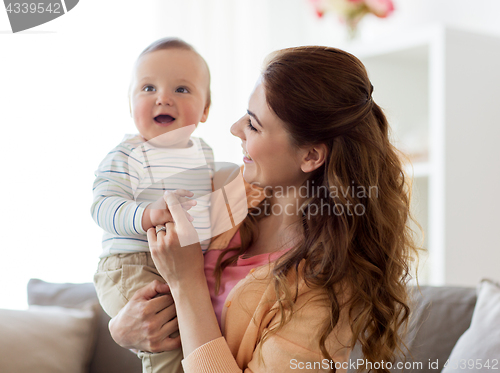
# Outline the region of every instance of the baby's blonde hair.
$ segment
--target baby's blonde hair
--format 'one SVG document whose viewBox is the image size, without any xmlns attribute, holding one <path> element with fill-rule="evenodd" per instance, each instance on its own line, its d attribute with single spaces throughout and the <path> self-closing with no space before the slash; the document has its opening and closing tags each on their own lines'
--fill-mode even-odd
<svg viewBox="0 0 500 373">
<path fill-rule="evenodd" d="M 197 52 L 193 46 L 183 40 L 179 38 L 173 37 L 166 37 L 155 41 L 152 43 L 141 52 L 136 61 L 136 65 L 141 58 L 145 55 L 152 52 L 160 50 L 176 49 L 185 50 L 191 51 L 198 55 L 203 62 L 207 70 L 208 78 L 208 84 L 207 101 L 206 106 L 210 108 L 211 102 L 210 77 L 210 71 L 208 65 L 203 57 Z M 132 114 L 131 103 L 131 93 L 133 85 L 133 79 L 131 79 L 128 92 L 129 104 L 129 109 Z"/>
</svg>

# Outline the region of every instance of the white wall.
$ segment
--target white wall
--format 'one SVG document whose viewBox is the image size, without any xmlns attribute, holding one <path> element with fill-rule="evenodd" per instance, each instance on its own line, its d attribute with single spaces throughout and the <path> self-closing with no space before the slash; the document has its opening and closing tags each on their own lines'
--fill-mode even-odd
<svg viewBox="0 0 500 373">
<path fill-rule="evenodd" d="M 137 55 L 155 36 L 150 20 L 154 3 L 127 1 L 110 1 L 102 2 L 87 0 L 81 2 L 68 14 L 38 28 L 18 34 L 7 32 L 10 28 L 5 12 L 0 11 L 0 121 L 2 137 L 0 156 L 2 167 L 0 192 L 2 198 L 0 262 L 0 307 L 21 308 L 26 307 L 26 285 L 29 278 L 36 277 L 55 282 L 91 282 L 100 249 L 101 232 L 90 216 L 92 194 L 93 172 L 108 150 L 120 141 L 123 134 L 135 130 L 128 113 L 127 92 L 130 70 Z"/>
<path fill-rule="evenodd" d="M 319 20 L 307 0 L 185 0 L 181 2 L 169 0 L 160 2 L 155 22 L 158 34 L 176 34 L 191 42 L 207 60 L 212 70 L 214 101 L 208 124 L 201 126 L 197 131 L 212 144 L 217 140 L 226 145 L 216 150 L 218 159 L 241 163 L 239 144 L 233 139 L 228 130 L 233 121 L 243 113 L 249 94 L 256 78 L 263 58 L 273 50 L 291 46 L 309 44 L 321 44 L 342 47 L 346 46 L 347 35 L 344 28 L 335 15 L 328 14 Z M 367 41 L 383 38 L 432 23 L 441 22 L 448 25 L 486 33 L 500 35 L 500 23 L 497 19 L 500 14 L 500 0 L 477 0 L 472 7 L 471 2 L 463 0 L 394 0 L 396 9 L 392 16 L 386 19 L 368 16 L 360 23 L 358 41 Z M 165 15 L 176 14 L 174 18 L 165 19 Z"/>
<path fill-rule="evenodd" d="M 332 15 L 318 21 L 306 0 L 118 0 L 82 0 L 70 13 L 49 23 L 19 34 L 11 34 L 6 14 L 0 10 L 0 121 L 3 136 L 0 151 L 3 169 L 0 193 L 3 198 L 0 231 L 2 238 L 0 269 L 0 307 L 21 308 L 26 306 L 25 289 L 28 278 L 35 277 L 57 282 L 91 282 L 100 249 L 100 231 L 90 217 L 91 191 L 93 172 L 106 152 L 118 142 L 124 134 L 135 130 L 128 113 L 126 95 L 131 67 L 138 53 L 154 39 L 174 34 L 193 44 L 208 61 L 212 74 L 213 105 L 208 122 L 196 131 L 214 147 L 216 159 L 241 163 L 240 143 L 229 134 L 229 126 L 246 110 L 246 103 L 264 56 L 273 49 L 302 44 L 326 44 L 342 46 L 345 40 L 345 32 Z M 385 20 L 367 18 L 361 26 L 360 38 L 367 40 L 378 37 L 388 37 L 401 30 L 436 21 L 500 35 L 500 1 L 475 0 L 473 10 L 468 0 L 398 0 L 396 14 Z"/>
</svg>

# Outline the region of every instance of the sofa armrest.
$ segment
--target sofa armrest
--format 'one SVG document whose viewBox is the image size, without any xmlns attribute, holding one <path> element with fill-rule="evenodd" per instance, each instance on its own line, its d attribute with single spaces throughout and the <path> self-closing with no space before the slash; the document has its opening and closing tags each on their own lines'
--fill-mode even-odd
<svg viewBox="0 0 500 373">
<path fill-rule="evenodd" d="M 95 348 L 91 362 L 90 369 L 90 373 L 138 373 L 142 371 L 142 367 L 141 360 L 134 354 L 128 350 L 124 349 L 115 343 L 111 337 L 108 327 L 110 317 L 99 307 L 97 338 Z M 77 284 L 65 283 L 50 283 L 37 279 L 31 279 L 28 284 L 28 304 L 46 306 L 53 305 L 72 308 L 78 308 L 89 300 L 93 300 L 97 301 L 97 296 L 94 287 L 92 283 Z"/>
</svg>

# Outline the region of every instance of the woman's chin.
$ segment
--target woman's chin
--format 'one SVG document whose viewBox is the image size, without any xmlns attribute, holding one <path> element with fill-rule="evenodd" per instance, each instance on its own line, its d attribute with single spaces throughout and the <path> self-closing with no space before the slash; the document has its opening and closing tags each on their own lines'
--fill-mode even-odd
<svg viewBox="0 0 500 373">
<path fill-rule="evenodd" d="M 246 164 L 244 164 L 243 172 L 242 174 L 244 181 L 250 184 L 255 184 L 256 182 L 256 180 L 252 171 L 251 173 Z"/>
</svg>

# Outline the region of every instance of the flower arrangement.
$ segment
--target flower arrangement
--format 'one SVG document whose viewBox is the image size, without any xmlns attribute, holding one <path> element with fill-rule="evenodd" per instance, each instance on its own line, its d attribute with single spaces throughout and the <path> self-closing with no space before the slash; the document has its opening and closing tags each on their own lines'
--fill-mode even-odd
<svg viewBox="0 0 500 373">
<path fill-rule="evenodd" d="M 349 35 L 351 39 L 355 37 L 358 24 L 364 16 L 371 13 L 380 18 L 385 18 L 391 14 L 394 10 L 394 6 L 392 0 L 309 0 L 315 9 L 317 16 L 322 17 L 326 12 L 330 12 L 338 13 L 347 26 Z"/>
</svg>

